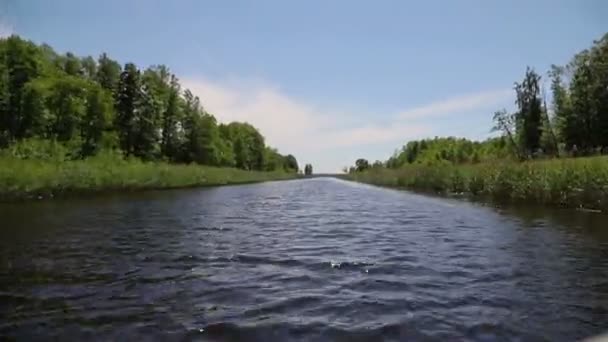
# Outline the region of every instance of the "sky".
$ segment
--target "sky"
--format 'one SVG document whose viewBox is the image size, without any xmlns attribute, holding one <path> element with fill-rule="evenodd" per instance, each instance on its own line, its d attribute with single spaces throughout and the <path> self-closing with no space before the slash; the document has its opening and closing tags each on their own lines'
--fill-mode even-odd
<svg viewBox="0 0 608 342">
<path fill-rule="evenodd" d="M 180 78 L 182 85 L 200 97 L 204 107 L 221 121 L 247 121 L 260 129 L 269 145 L 296 156 L 300 164 L 311 163 L 315 172 L 337 172 L 357 159 L 385 160 L 408 140 L 439 136 L 456 136 L 482 140 L 490 136 L 492 112 L 503 108 L 512 109 L 514 100 L 513 83 L 521 79 L 528 65 L 544 75 L 551 64 L 565 64 L 577 52 L 589 46 L 608 31 L 608 1 L 600 0 L 432 0 L 404 1 L 322 0 L 292 1 L 277 0 L 225 1 L 187 0 L 0 0 L 0 37 L 15 33 L 39 43 L 46 42 L 60 52 L 70 51 L 82 56 L 106 53 L 122 63 L 133 62 L 142 67 L 164 63 Z"/>
</svg>

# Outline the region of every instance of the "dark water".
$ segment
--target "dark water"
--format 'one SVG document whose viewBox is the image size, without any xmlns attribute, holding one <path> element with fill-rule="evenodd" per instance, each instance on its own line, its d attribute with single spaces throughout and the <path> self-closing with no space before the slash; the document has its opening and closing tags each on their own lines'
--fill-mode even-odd
<svg viewBox="0 0 608 342">
<path fill-rule="evenodd" d="M 455 200 L 428 197 L 329 179 L 316 179 L 216 188 L 118 195 L 75 200 L 60 200 L 0 205 L 0 338 L 80 340 L 257 340 L 261 341 L 388 340 L 571 341 L 608 330 L 608 216 L 567 210 L 501 209 Z"/>
</svg>

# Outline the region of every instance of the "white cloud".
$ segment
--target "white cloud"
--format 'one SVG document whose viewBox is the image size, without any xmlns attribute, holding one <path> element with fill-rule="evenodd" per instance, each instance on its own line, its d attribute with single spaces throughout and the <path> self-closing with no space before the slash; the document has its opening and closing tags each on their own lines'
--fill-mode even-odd
<svg viewBox="0 0 608 342">
<path fill-rule="evenodd" d="M 426 118 L 465 112 L 483 107 L 488 107 L 502 102 L 512 94 L 512 89 L 501 89 L 503 90 L 486 91 L 462 96 L 454 97 L 421 106 L 408 109 L 399 113 L 398 116 L 402 119 L 426 119 Z"/>
<path fill-rule="evenodd" d="M 321 130 L 333 125 L 332 116 L 327 116 L 312 107 L 294 100 L 282 94 L 277 90 L 265 85 L 235 86 L 229 86 L 202 80 L 183 80 L 182 84 L 200 97 L 202 103 L 206 110 L 214 114 L 222 122 L 235 121 L 247 121 L 262 131 L 269 144 L 277 147 L 286 152 L 299 147 L 308 146 L 306 142 L 312 138 L 318 138 Z"/>
<path fill-rule="evenodd" d="M 220 122 L 237 121 L 246 121 L 258 128 L 266 138 L 269 145 L 276 147 L 283 153 L 293 153 L 301 163 L 314 163 L 323 153 L 323 165 L 315 165 L 315 170 L 322 172 L 338 172 L 342 166 L 352 164 L 351 153 L 345 153 L 356 147 L 360 149 L 383 144 L 388 144 L 387 155 L 400 144 L 408 140 L 431 136 L 435 133 L 430 122 L 423 119 L 457 113 L 484 107 L 505 99 L 511 92 L 499 91 L 485 92 L 454 98 L 399 112 L 390 120 L 384 124 L 372 121 L 374 116 L 367 113 L 353 113 L 349 116 L 333 108 L 322 108 L 313 106 L 283 94 L 278 88 L 262 83 L 226 83 L 210 81 L 205 79 L 183 79 L 181 83 L 199 97 L 206 110 L 214 114 Z M 360 124 L 361 117 L 369 118 L 368 123 Z M 334 157 L 328 158 L 328 154 Z"/>
</svg>

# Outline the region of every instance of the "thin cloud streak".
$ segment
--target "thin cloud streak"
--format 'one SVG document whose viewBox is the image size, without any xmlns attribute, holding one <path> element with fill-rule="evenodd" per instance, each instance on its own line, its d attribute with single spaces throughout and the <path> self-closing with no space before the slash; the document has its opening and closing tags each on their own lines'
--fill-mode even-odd
<svg viewBox="0 0 608 342">
<path fill-rule="evenodd" d="M 502 102 L 506 99 L 510 97 L 512 93 L 512 89 L 502 89 L 500 90 L 486 91 L 462 96 L 454 97 L 417 107 L 405 110 L 399 113 L 398 116 L 401 119 L 413 120 L 414 119 L 425 119 L 433 117 L 442 116 L 458 113 L 495 105 Z"/>
</svg>

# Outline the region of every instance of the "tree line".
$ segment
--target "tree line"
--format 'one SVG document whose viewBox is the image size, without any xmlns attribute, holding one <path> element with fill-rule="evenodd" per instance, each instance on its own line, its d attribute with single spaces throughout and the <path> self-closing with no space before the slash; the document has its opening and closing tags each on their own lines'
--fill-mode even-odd
<svg viewBox="0 0 608 342">
<path fill-rule="evenodd" d="M 532 68 L 528 67 L 522 81 L 514 84 L 516 110 L 512 113 L 504 109 L 495 112 L 493 116 L 494 126 L 491 130 L 499 132 L 499 136 L 482 141 L 472 141 L 467 139 L 451 137 L 416 140 L 408 142 L 385 162 L 376 161 L 372 166 L 366 159 L 358 159 L 353 167 L 343 169 L 348 172 L 358 172 L 374 167 L 398 168 L 407 164 L 420 163 L 448 162 L 453 164 L 488 162 L 501 159 L 526 160 L 542 158 L 572 157 L 604 154 L 608 153 L 608 33 L 599 40 L 594 41 L 591 47 L 578 53 L 564 66 L 552 65 L 546 75 L 551 93 L 551 102 L 547 102 L 542 83 L 542 76 Z"/>
<path fill-rule="evenodd" d="M 240 122 L 218 123 L 215 117 L 204 109 L 200 99 L 187 89 L 182 89 L 177 77 L 164 65 L 155 65 L 142 70 L 132 63 L 121 65 L 104 53 L 96 59 L 92 57 L 78 57 L 71 53 L 59 54 L 46 44 L 38 45 L 14 35 L 0 40 L 0 149 L 16 143 L 33 139 L 59 142 L 67 146 L 73 159 L 84 158 L 95 155 L 105 149 L 119 150 L 127 157 L 134 157 L 149 161 L 161 160 L 176 163 L 194 163 L 216 166 L 234 167 L 247 170 L 275 170 L 298 171 L 298 164 L 294 155 L 283 155 L 265 144 L 264 136 L 252 125 Z"/>
</svg>

